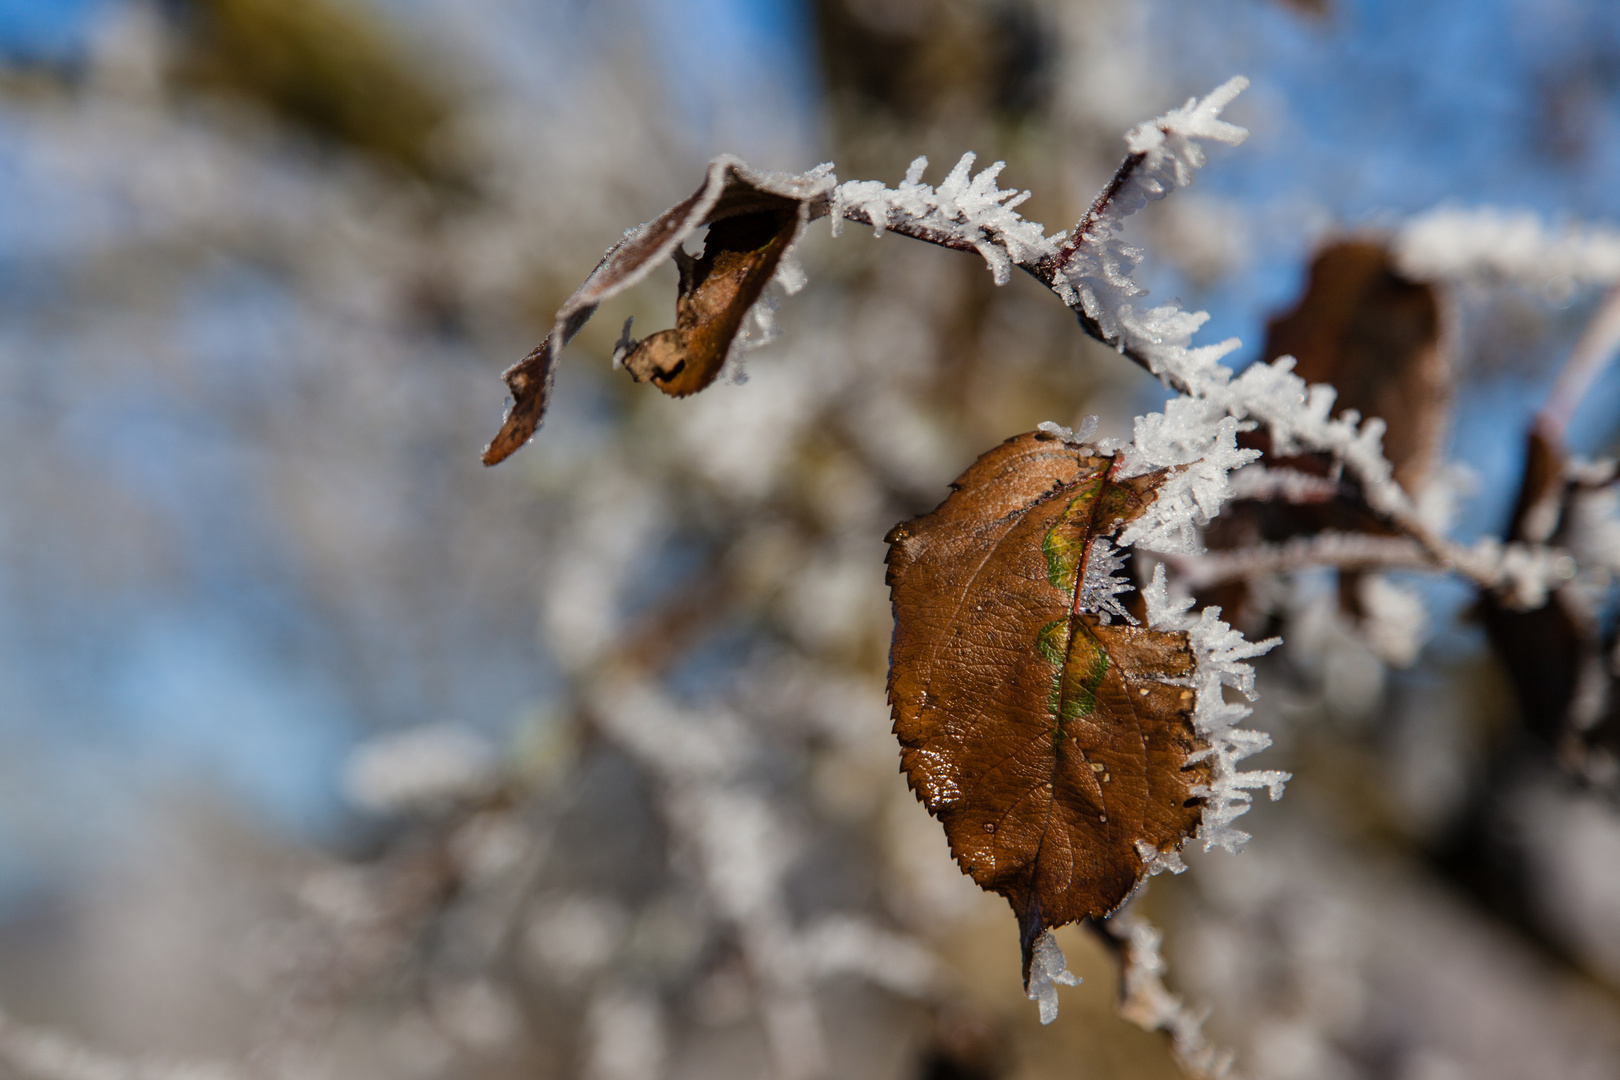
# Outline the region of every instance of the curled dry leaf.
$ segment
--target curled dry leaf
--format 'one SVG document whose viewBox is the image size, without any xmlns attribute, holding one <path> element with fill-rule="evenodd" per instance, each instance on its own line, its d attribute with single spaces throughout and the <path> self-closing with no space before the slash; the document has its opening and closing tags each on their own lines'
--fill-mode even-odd
<svg viewBox="0 0 1620 1080">
<path fill-rule="evenodd" d="M 1312 262 L 1308 288 L 1294 309 L 1270 321 L 1264 357 L 1291 355 L 1298 360 L 1294 371 L 1308 383 L 1324 383 L 1337 389 L 1337 411 L 1354 409 L 1364 416 L 1378 416 L 1387 423 L 1382 445 L 1402 486 L 1415 493 L 1436 455 L 1446 419 L 1450 393 L 1450 372 L 1442 346 L 1439 302 L 1434 286 L 1402 277 L 1390 252 L 1381 243 L 1347 240 L 1324 247 Z"/>
<path fill-rule="evenodd" d="M 1410 493 L 1418 492 L 1438 452 L 1449 409 L 1450 372 L 1443 346 L 1439 299 L 1435 286 L 1402 277 L 1390 252 L 1378 242 L 1340 241 L 1324 247 L 1312 262 L 1307 288 L 1294 307 L 1270 320 L 1263 357 L 1295 356 L 1295 372 L 1308 383 L 1334 386 L 1336 411 L 1379 417 L 1387 425 L 1381 442 L 1399 483 Z M 1329 456 L 1320 454 L 1273 455 L 1270 435 L 1263 429 L 1239 435 L 1240 444 L 1262 452 L 1267 483 L 1250 485 L 1261 490 L 1228 503 L 1204 536 L 1210 549 L 1232 550 L 1328 533 L 1392 536 L 1400 532 L 1369 505 L 1362 491 Z M 1231 581 L 1199 591 L 1199 602 L 1218 604 L 1234 623 L 1249 632 L 1261 632 L 1265 613 L 1257 609 L 1246 581 Z M 1346 612 L 1359 619 L 1359 573 L 1345 571 L 1340 579 Z"/>
<path fill-rule="evenodd" d="M 1521 611 L 1487 589 L 1479 593 L 1479 615 L 1493 649 L 1512 685 L 1522 724 L 1536 738 L 1559 751 L 1565 767 L 1579 773 L 1585 738 L 1595 727 L 1596 714 L 1608 707 L 1611 676 L 1604 671 L 1601 627 L 1591 611 L 1564 590 L 1553 590 L 1540 607 Z M 1533 427 L 1527 439 L 1524 473 L 1507 532 L 1508 540 L 1542 544 L 1563 539 L 1571 500 L 1579 489 L 1567 475 L 1568 461 L 1561 447 Z M 1592 688 L 1581 694 L 1583 682 Z"/>
<path fill-rule="evenodd" d="M 638 381 L 651 379 L 668 393 L 680 396 L 701 390 L 714 380 L 747 313 L 812 215 L 812 205 L 824 212 L 832 177 L 819 169 L 802 175 L 757 172 L 734 157 L 721 156 L 710 163 L 703 185 L 691 196 L 653 220 L 627 232 L 559 310 L 549 337 L 503 375 L 514 398 L 501 428 L 482 456 L 486 466 L 499 463 L 527 442 L 539 427 L 548 406 L 557 354 L 604 302 L 639 283 L 667 258 L 676 258 L 682 270 L 676 329 L 653 335 L 631 349 L 624 362 Z M 686 256 L 680 245 L 699 228 L 711 225 L 704 255 L 696 260 Z"/>
<path fill-rule="evenodd" d="M 637 382 L 652 381 L 663 393 L 681 398 L 706 388 L 718 376 L 747 311 L 758 301 L 798 228 L 798 217 L 790 204 L 774 210 L 769 209 L 715 223 L 706 237 L 704 254 L 696 259 L 677 247 L 674 253 L 680 272 L 676 327 L 655 334 L 629 347 L 622 363 Z"/>
<path fill-rule="evenodd" d="M 1210 778 L 1192 722 L 1194 657 L 1185 634 L 1107 622 L 1111 588 L 1098 586 L 1114 566 L 1107 538 L 1151 505 L 1165 471 L 1120 480 L 1114 458 L 1042 431 L 1014 437 L 983 456 L 961 476 L 940 508 L 890 531 L 888 564 L 895 618 L 889 693 L 904 770 L 921 801 L 943 824 L 957 862 L 982 888 L 1006 896 L 1019 920 L 1027 983 L 1034 943 L 1046 929 L 1115 911 L 1145 875 L 1145 858 L 1176 849 L 1198 827 L 1202 808 L 1196 790 Z"/>
</svg>

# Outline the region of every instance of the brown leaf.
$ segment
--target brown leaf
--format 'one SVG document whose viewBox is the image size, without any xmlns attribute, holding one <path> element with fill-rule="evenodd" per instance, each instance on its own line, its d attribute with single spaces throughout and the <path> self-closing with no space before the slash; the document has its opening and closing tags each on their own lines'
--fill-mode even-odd
<svg viewBox="0 0 1620 1080">
<path fill-rule="evenodd" d="M 1378 243 L 1350 240 L 1325 246 L 1313 260 L 1307 290 L 1292 310 L 1271 319 L 1263 357 L 1295 356 L 1297 373 L 1309 383 L 1326 383 L 1337 389 L 1336 412 L 1351 410 L 1386 421 L 1383 447 L 1402 486 L 1415 494 L 1437 453 L 1449 405 L 1450 374 L 1442 345 L 1438 298 L 1433 286 L 1401 277 L 1389 252 Z M 1299 536 L 1331 532 L 1394 535 L 1399 531 L 1368 504 L 1362 489 L 1327 455 L 1306 453 L 1283 458 L 1273 456 L 1270 435 L 1263 429 L 1239 434 L 1240 445 L 1262 451 L 1265 468 L 1280 479 L 1286 472 L 1325 482 L 1321 486 L 1293 485 L 1311 494 L 1278 496 L 1230 501 L 1204 536 L 1211 549 L 1236 549 L 1258 543 L 1281 543 Z M 1233 581 L 1199 591 L 1199 603 L 1220 605 L 1229 620 L 1249 634 L 1261 631 L 1264 616 L 1246 582 Z M 1353 575 L 1346 575 L 1344 596 L 1357 595 Z M 1346 612 L 1360 618 L 1355 603 Z"/>
<path fill-rule="evenodd" d="M 682 270 L 676 329 L 651 336 L 625 361 L 639 381 L 651 378 L 662 390 L 680 396 L 705 388 L 716 375 L 749 307 L 757 300 L 783 256 L 815 213 L 824 215 L 831 178 L 819 172 L 796 175 L 757 172 L 733 157 L 723 155 L 710 162 L 704 184 L 692 195 L 657 218 L 627 232 L 558 311 L 549 338 L 503 375 L 514 398 L 501 429 L 482 455 L 485 465 L 496 465 L 527 442 L 542 423 L 549 400 L 556 356 L 603 302 L 643 281 L 664 259 L 674 257 Z M 704 256 L 694 261 L 680 249 L 684 240 L 703 225 L 711 226 Z"/>
<path fill-rule="evenodd" d="M 1293 310 L 1270 321 L 1264 357 L 1295 356 L 1297 373 L 1309 383 L 1326 383 L 1338 389 L 1337 412 L 1353 409 L 1365 416 L 1379 416 L 1388 426 L 1382 443 L 1398 480 L 1409 492 L 1415 492 L 1437 452 L 1449 402 L 1450 374 L 1441 343 L 1439 304 L 1434 286 L 1402 277 L 1385 247 L 1369 241 L 1345 241 L 1326 246 L 1313 260 L 1307 291 Z"/>
<path fill-rule="evenodd" d="M 670 396 L 683 397 L 708 387 L 718 375 L 747 312 L 760 297 L 798 227 L 798 217 L 790 202 L 774 210 L 768 209 L 711 225 L 702 257 L 695 259 L 677 247 L 674 255 L 681 274 L 675 328 L 654 334 L 635 345 L 622 362 L 636 382 L 649 381 Z"/>
<path fill-rule="evenodd" d="M 1110 473 L 1115 460 L 1047 434 L 1029 433 L 1009 440 L 980 458 L 954 485 L 954 493 L 935 511 L 890 531 L 888 565 L 896 621 L 888 689 L 905 772 L 915 793 L 943 824 L 958 864 L 982 887 L 1007 897 L 1020 923 L 1026 981 L 1033 943 L 1044 929 L 1110 913 L 1126 899 L 1144 874 L 1144 853 L 1177 849 L 1199 824 L 1200 808 L 1192 789 L 1208 780 L 1208 765 L 1188 763 L 1201 744 L 1191 722 L 1195 694 L 1183 684 L 1195 665 L 1186 635 L 1104 623 L 1098 615 L 1076 611 L 1092 542 L 1138 516 L 1152 501 L 1164 472 L 1119 481 Z"/>
<path fill-rule="evenodd" d="M 1589 725 L 1577 723 L 1574 713 L 1582 680 L 1595 677 L 1600 686 L 1608 681 L 1602 670 L 1602 645 L 1598 621 L 1572 604 L 1560 589 L 1552 592 L 1541 607 L 1520 611 L 1489 590 L 1480 590 L 1478 609 L 1487 637 L 1514 690 L 1520 719 L 1528 731 L 1550 747 L 1575 749 L 1571 740 Z M 1509 541 L 1544 543 L 1558 539 L 1569 497 L 1576 491 L 1565 475 L 1566 458 L 1561 448 L 1533 427 L 1527 439 L 1524 471 L 1507 534 Z"/>
</svg>

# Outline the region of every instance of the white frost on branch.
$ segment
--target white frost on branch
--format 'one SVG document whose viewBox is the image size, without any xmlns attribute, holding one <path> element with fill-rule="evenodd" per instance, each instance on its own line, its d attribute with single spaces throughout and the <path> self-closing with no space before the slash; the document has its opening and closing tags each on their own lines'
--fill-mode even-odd
<svg viewBox="0 0 1620 1080">
<path fill-rule="evenodd" d="M 1583 570 L 1603 574 L 1610 580 L 1620 576 L 1620 488 L 1615 487 L 1613 462 L 1592 466 L 1579 462 L 1574 467 L 1602 476 L 1597 485 L 1580 485 L 1570 498 L 1564 527 L 1570 550 Z"/>
<path fill-rule="evenodd" d="M 1301 504 L 1325 502 L 1341 492 L 1343 485 L 1331 479 L 1291 468 L 1271 468 L 1257 462 L 1233 474 L 1229 479 L 1228 498 Z"/>
<path fill-rule="evenodd" d="M 1310 385 L 1295 373 L 1292 356 L 1252 365 L 1238 375 L 1220 361 L 1240 345 L 1235 339 L 1194 348 L 1192 338 L 1209 317 L 1168 304 L 1139 312 L 1131 301 L 1143 292 L 1131 278 L 1141 254 L 1120 244 L 1116 236 L 1126 215 L 1190 180 L 1205 160 L 1197 140 L 1240 142 L 1244 130 L 1218 119 L 1220 111 L 1248 83 L 1239 76 L 1206 97 L 1132 131 L 1126 140 L 1133 155 L 1143 154 L 1132 170 L 1130 159 L 1078 229 L 1052 287 L 1097 326 L 1105 340 L 1139 360 L 1183 397 L 1168 403 L 1164 412 L 1139 418 L 1132 444 L 1117 448 L 1126 454 L 1125 476 L 1159 468 L 1175 468 L 1152 507 L 1122 535 L 1121 542 L 1172 555 L 1199 551 L 1197 532 L 1233 493 L 1227 474 L 1257 456 L 1235 446 L 1235 434 L 1251 422 L 1265 427 L 1277 457 L 1307 452 L 1327 454 L 1357 482 L 1367 503 L 1413 537 L 1436 565 L 1462 573 L 1521 607 L 1535 607 L 1575 572 L 1567 555 L 1541 546 L 1501 545 L 1488 539 L 1468 549 L 1438 534 L 1396 480 L 1381 445 L 1385 422 L 1347 409 L 1335 416 L 1336 390 L 1324 384 Z"/>
<path fill-rule="evenodd" d="M 1409 589 L 1401 587 L 1380 574 L 1368 574 L 1361 579 L 1359 597 L 1363 614 L 1361 628 L 1366 644 L 1373 654 L 1389 665 L 1400 668 L 1410 667 L 1422 649 L 1429 627 L 1429 617 L 1423 597 Z"/>
<path fill-rule="evenodd" d="M 493 747 L 475 731 L 457 724 L 438 724 L 381 735 L 361 744 L 351 755 L 344 773 L 344 791 L 356 806 L 375 812 L 386 813 L 438 808 L 485 791 L 496 781 L 497 763 Z"/>
<path fill-rule="evenodd" d="M 1432 560 L 1414 540 L 1404 537 L 1377 536 L 1356 532 L 1324 531 L 1275 544 L 1261 543 L 1170 559 L 1183 585 L 1195 589 L 1222 582 L 1248 580 L 1330 566 L 1350 570 L 1383 569 L 1432 569 Z"/>
<path fill-rule="evenodd" d="M 1505 544 L 1487 535 L 1463 553 L 1459 563 L 1476 580 L 1488 581 L 1508 603 L 1521 610 L 1531 610 L 1544 606 L 1552 592 L 1575 577 L 1578 569 L 1575 560 L 1565 551 L 1543 545 Z"/>
<path fill-rule="evenodd" d="M 1182 107 L 1137 127 L 1125 136 L 1131 159 L 1122 170 L 1117 187 L 1105 192 L 1079 228 L 1054 287 L 1071 307 L 1077 307 L 1097 323 L 1108 340 L 1147 349 L 1143 356 L 1149 359 L 1161 348 L 1174 350 L 1185 346 L 1159 342 L 1151 326 L 1136 318 L 1130 299 L 1145 293 L 1131 278 L 1143 254 L 1118 239 L 1125 219 L 1152 200 L 1162 199 L 1177 187 L 1190 185 L 1197 169 L 1207 163 L 1200 139 L 1237 145 L 1247 137 L 1247 130 L 1219 119 L 1220 112 L 1249 84 L 1247 79 L 1238 75 L 1201 100 L 1191 99 Z M 1158 308 L 1146 314 L 1169 312 L 1186 316 L 1173 308 Z"/>
<path fill-rule="evenodd" d="M 1030 265 L 1054 256 L 1065 234 L 1046 237 L 1044 226 L 1024 219 L 1015 211 L 1031 193 L 997 189 L 996 181 L 1005 164 L 999 161 L 970 177 L 976 154 L 966 152 L 936 190 L 921 180 L 928 163 L 926 156 L 914 159 L 898 189 L 890 189 L 880 181 L 848 181 L 833 191 L 831 213 L 833 234 L 838 235 L 844 215 L 855 210 L 866 217 L 879 237 L 892 223 L 900 221 L 979 251 L 991 268 L 997 285 L 1007 283 L 1014 265 Z"/>
<path fill-rule="evenodd" d="M 1539 287 L 1561 284 L 1571 287 L 1620 284 L 1620 232 L 1599 227 L 1572 225 L 1551 229 L 1533 211 L 1490 208 L 1469 209 L 1441 207 L 1409 219 L 1394 239 L 1395 255 L 1404 274 L 1422 280 L 1486 277 Z"/>
<path fill-rule="evenodd" d="M 727 709 L 682 707 L 655 685 L 619 670 L 603 678 L 587 699 L 598 728 L 658 783 L 662 810 L 679 860 L 694 869 L 707 904 L 734 932 L 758 996 L 759 1009 L 778 1075 L 794 1080 L 824 1075 L 825 1045 L 812 991 L 816 981 L 842 973 L 857 974 L 900 993 L 926 995 L 939 980 L 939 965 L 920 944 L 849 915 L 830 915 L 803 931 L 794 925 L 784 881 L 797 853 L 795 835 L 753 773 L 761 748 L 753 726 Z"/>
<path fill-rule="evenodd" d="M 1164 413 L 1152 413 L 1136 418 L 1133 441 L 1117 449 L 1125 458 L 1119 475 L 1126 478 L 1158 469 L 1170 470 L 1145 512 L 1128 526 L 1121 537 L 1121 543 L 1169 554 L 1201 551 L 1197 530 L 1214 518 L 1229 493 L 1228 474 L 1261 456 L 1258 450 L 1237 448 L 1236 439 L 1240 422 L 1197 399 L 1184 396 L 1167 402 Z"/>
<path fill-rule="evenodd" d="M 1249 809 L 1252 789 L 1266 788 L 1274 801 L 1280 797 L 1289 774 L 1274 770 L 1239 770 L 1237 762 L 1269 746 L 1272 739 L 1263 732 L 1236 728 L 1236 724 L 1252 712 L 1248 704 L 1227 701 L 1223 688 L 1230 687 L 1252 702 L 1255 696 L 1253 667 L 1245 662 L 1281 644 L 1277 637 L 1253 644 L 1219 618 L 1220 608 L 1207 607 L 1192 615 L 1193 598 L 1171 599 L 1168 594 L 1163 564 L 1155 567 L 1152 579 L 1143 590 L 1150 629 L 1186 633 L 1195 658 L 1193 685 L 1195 693 L 1194 730 L 1209 746 L 1188 760 L 1211 760 L 1211 782 L 1197 791 L 1205 800 L 1198 837 L 1206 850 L 1216 846 L 1235 853 L 1250 837 L 1230 824 Z"/>
</svg>

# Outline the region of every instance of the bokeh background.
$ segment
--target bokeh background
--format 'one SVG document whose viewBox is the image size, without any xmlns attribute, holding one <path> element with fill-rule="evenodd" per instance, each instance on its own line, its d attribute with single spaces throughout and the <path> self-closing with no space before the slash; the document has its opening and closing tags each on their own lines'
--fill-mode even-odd
<svg viewBox="0 0 1620 1080">
<path fill-rule="evenodd" d="M 1076 219 L 1119 161 L 1125 129 L 1243 72 L 1254 84 L 1229 112 L 1254 135 L 1132 223 L 1152 292 L 1212 312 L 1206 340 L 1238 335 L 1258 358 L 1268 318 L 1296 301 L 1313 253 L 1332 237 L 1396 235 L 1407 218 L 1442 206 L 1528 209 L 1554 229 L 1620 221 L 1620 6 L 1583 0 L 0 0 L 0 1006 L 118 1056 L 220 1060 L 250 1076 L 959 1077 L 1175 1076 L 1162 1042 L 1113 1018 L 1110 960 L 1077 932 L 1061 939 L 1087 980 L 1046 1030 L 1020 995 L 1012 919 L 958 876 L 940 835 L 898 778 L 882 690 L 889 625 L 881 536 L 891 524 L 932 507 L 978 452 L 1039 422 L 1099 413 L 1107 436 L 1164 399 L 1156 383 L 1083 335 L 1032 280 L 996 289 L 979 261 L 852 228 L 836 241 L 818 226 L 800 251 L 811 284 L 781 302 L 782 339 L 748 355 L 744 374 L 684 403 L 632 385 L 606 363 L 624 316 L 649 329 L 671 322 L 672 267 L 602 313 L 563 357 L 552 415 L 532 446 L 494 470 L 477 462 L 502 413 L 501 370 L 540 340 L 555 309 L 616 237 L 689 193 L 716 152 L 795 172 L 832 159 L 841 178 L 897 179 L 923 153 L 936 180 L 967 149 L 1034 194 L 1022 211 L 1056 230 Z M 1471 872 L 1453 839 L 1477 804 L 1513 707 L 1460 587 L 1427 586 L 1430 635 L 1415 665 L 1393 671 L 1317 603 L 1305 581 L 1257 719 L 1297 777 L 1283 802 L 1253 814 L 1254 848 L 1154 883 L 1150 909 L 1167 926 L 1172 982 L 1214 1009 L 1210 1028 L 1253 1077 L 1620 1076 L 1620 829 L 1609 803 L 1552 778 L 1524 780 L 1500 829 L 1514 884 Z M 1456 534 L 1500 532 L 1519 482 L 1524 431 L 1600 291 L 1559 279 L 1458 284 L 1446 299 L 1456 388 L 1446 440 L 1473 476 Z M 1574 450 L 1610 451 L 1620 416 L 1620 380 L 1604 377 L 1575 421 Z M 15 1075 L 86 1076 L 13 1049 L 0 1054 Z"/>
</svg>

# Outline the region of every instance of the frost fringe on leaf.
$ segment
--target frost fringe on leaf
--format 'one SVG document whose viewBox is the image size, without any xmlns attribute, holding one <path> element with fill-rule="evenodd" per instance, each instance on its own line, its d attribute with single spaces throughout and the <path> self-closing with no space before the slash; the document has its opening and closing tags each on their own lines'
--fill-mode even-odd
<svg viewBox="0 0 1620 1080">
<path fill-rule="evenodd" d="M 1266 653 L 1282 642 L 1278 637 L 1253 644 L 1219 618 L 1219 608 L 1207 607 L 1192 615 L 1193 599 L 1171 599 L 1168 594 L 1163 564 L 1156 566 L 1151 580 L 1143 590 L 1151 629 L 1186 632 L 1197 662 L 1193 679 L 1196 696 L 1193 725 L 1210 746 L 1195 757 L 1213 761 L 1212 780 L 1204 790 L 1203 821 L 1198 836 L 1206 851 L 1215 846 L 1236 853 L 1250 836 L 1230 824 L 1249 809 L 1252 789 L 1266 788 L 1272 800 L 1279 799 L 1290 774 L 1274 770 L 1239 770 L 1236 763 L 1272 744 L 1269 734 L 1235 727 L 1253 711 L 1247 704 L 1226 702 L 1222 687 L 1231 687 L 1250 700 L 1254 698 L 1254 669 L 1245 661 Z"/>
</svg>

